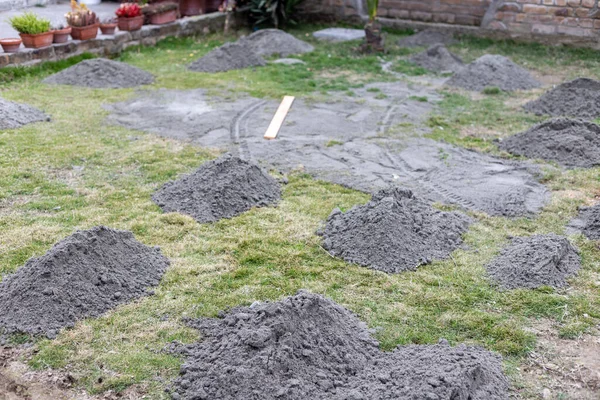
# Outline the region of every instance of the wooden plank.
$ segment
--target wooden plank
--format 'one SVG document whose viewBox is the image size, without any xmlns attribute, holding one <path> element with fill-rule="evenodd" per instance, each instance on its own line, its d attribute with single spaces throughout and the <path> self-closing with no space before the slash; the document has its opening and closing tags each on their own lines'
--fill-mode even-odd
<svg viewBox="0 0 600 400">
<path fill-rule="evenodd" d="M 269 126 L 264 136 L 265 139 L 274 139 L 276 138 L 291 107 L 295 99 L 295 96 L 284 96 L 284 97 Z"/>
</svg>

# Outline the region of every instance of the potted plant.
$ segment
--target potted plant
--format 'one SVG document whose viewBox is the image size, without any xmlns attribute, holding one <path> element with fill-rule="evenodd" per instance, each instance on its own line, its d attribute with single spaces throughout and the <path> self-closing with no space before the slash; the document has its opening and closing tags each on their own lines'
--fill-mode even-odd
<svg viewBox="0 0 600 400">
<path fill-rule="evenodd" d="M 367 7 L 369 19 L 365 27 L 365 42 L 362 46 L 362 50 L 365 52 L 370 52 L 374 51 L 379 52 L 384 52 L 384 42 L 381 30 L 381 24 L 377 20 L 377 13 L 379 4 L 379 0 L 367 0 Z"/>
<path fill-rule="evenodd" d="M 0 39 L 0 44 L 2 47 L 4 52 L 7 53 L 11 53 L 18 52 L 22 41 L 20 38 L 7 38 L 3 39 Z"/>
<path fill-rule="evenodd" d="M 100 27 L 102 34 L 107 35 L 113 35 L 115 32 L 117 26 L 117 22 L 115 18 L 109 18 L 104 20 L 104 21 L 100 23 Z"/>
<path fill-rule="evenodd" d="M 118 26 L 120 30 L 127 31 L 133 31 L 141 29 L 144 22 L 144 18 L 141 7 L 137 3 L 133 3 L 122 3 L 116 11 L 115 13 L 118 18 Z"/>
<path fill-rule="evenodd" d="M 150 24 L 156 25 L 160 25 L 170 23 L 177 19 L 178 9 L 178 5 L 174 3 L 169 3 L 165 3 L 151 4 L 143 8 L 143 13 L 149 20 Z"/>
<path fill-rule="evenodd" d="M 71 0 L 71 11 L 65 15 L 68 24 L 72 29 L 71 34 L 72 38 L 78 40 L 87 40 L 96 38 L 98 32 L 99 24 L 98 18 L 94 12 L 88 9 L 86 5 L 82 3 L 81 4 L 77 4 L 76 0 Z"/>
<path fill-rule="evenodd" d="M 66 43 L 68 40 L 72 30 L 70 26 L 66 26 L 66 27 L 62 24 L 57 24 L 52 27 L 53 37 L 53 43 Z"/>
<path fill-rule="evenodd" d="M 182 16 L 192 16 L 206 13 L 206 0 L 179 0 L 179 6 L 180 12 Z"/>
<path fill-rule="evenodd" d="M 221 5 L 222 7 L 223 0 L 206 0 L 206 12 L 209 13 L 220 11 Z"/>
<path fill-rule="evenodd" d="M 42 18 L 31 12 L 26 12 L 21 15 L 10 18 L 9 23 L 19 34 L 25 47 L 32 48 L 38 48 L 50 46 L 53 40 L 53 33 L 50 29 L 50 22 L 48 19 Z"/>
</svg>

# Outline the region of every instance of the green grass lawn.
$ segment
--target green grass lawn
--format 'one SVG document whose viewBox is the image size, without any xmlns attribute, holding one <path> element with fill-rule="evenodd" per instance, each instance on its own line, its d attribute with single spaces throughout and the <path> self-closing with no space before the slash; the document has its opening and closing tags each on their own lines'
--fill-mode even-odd
<svg viewBox="0 0 600 400">
<path fill-rule="evenodd" d="M 581 236 L 571 237 L 581 251 L 583 267 L 568 289 L 496 291 L 485 278 L 484 266 L 512 236 L 554 232 L 563 235 L 566 222 L 577 212 L 577 207 L 600 196 L 600 169 L 563 171 L 547 167 L 543 180 L 553 192 L 551 203 L 535 218 L 508 219 L 471 213 L 478 220 L 465 236 L 466 248 L 455 251 L 450 260 L 434 262 L 415 271 L 392 275 L 350 265 L 325 253 L 315 232 L 335 206 L 345 210 L 369 200 L 365 194 L 316 180 L 302 174 L 291 174 L 279 207 L 256 209 L 232 219 L 201 225 L 185 215 L 163 213 L 151 200 L 151 194 L 164 183 L 218 155 L 214 152 L 157 136 L 104 124 L 103 103 L 117 102 L 134 95 L 134 90 L 99 90 L 65 87 L 49 90 L 40 79 L 73 63 L 69 61 L 30 68 L 0 69 L 2 97 L 38 106 L 52 116 L 52 121 L 0 132 L 0 274 L 13 272 L 30 257 L 44 254 L 52 245 L 76 230 L 102 225 L 129 230 L 143 243 L 160 246 L 173 263 L 153 296 L 125 305 L 102 317 L 81 321 L 52 341 L 33 338 L 38 351 L 31 362 L 32 368 L 67 368 L 78 380 L 78 384 L 95 394 L 110 389 L 121 391 L 134 384 L 151 398 L 167 398 L 164 389 L 177 374 L 182 360 L 161 350 L 172 341 L 192 342 L 199 334 L 183 326 L 181 317 L 216 316 L 219 310 L 260 300 L 277 300 L 302 288 L 324 294 L 355 312 L 374 329 L 385 350 L 407 343 L 434 343 L 443 337 L 454 343 L 477 343 L 505 355 L 507 371 L 518 389 L 521 385 L 517 368 L 537 341 L 528 328 L 540 319 L 553 320 L 562 337 L 576 338 L 600 322 L 600 248 Z M 317 46 L 315 52 L 299 56 L 308 65 L 274 66 L 215 74 L 188 72 L 184 66 L 227 39 L 220 36 L 166 40 L 151 48 L 131 48 L 119 59 L 149 71 L 158 77 L 152 88 L 205 88 L 221 93 L 247 92 L 257 97 L 322 96 L 329 90 L 348 90 L 370 82 L 397 79 L 381 71 L 379 57 L 356 54 L 356 43 L 338 45 L 315 43 L 308 34 L 313 27 L 304 27 L 292 32 Z M 473 95 L 454 90 L 441 90 L 443 100 L 428 121 L 433 138 L 502 156 L 492 140 L 525 129 L 541 119 L 524 113 L 518 106 L 537 93 L 495 93 Z M 595 52 L 465 38 L 450 48 L 469 61 L 485 53 L 505 54 L 543 76 L 558 71 L 565 80 L 579 75 L 600 78 L 600 65 Z M 402 33 L 389 32 L 390 52 L 382 57 L 394 63 L 394 71 L 424 74 L 402 58 L 411 52 L 392 45 Z M 31 340 L 15 335 L 13 342 Z"/>
</svg>

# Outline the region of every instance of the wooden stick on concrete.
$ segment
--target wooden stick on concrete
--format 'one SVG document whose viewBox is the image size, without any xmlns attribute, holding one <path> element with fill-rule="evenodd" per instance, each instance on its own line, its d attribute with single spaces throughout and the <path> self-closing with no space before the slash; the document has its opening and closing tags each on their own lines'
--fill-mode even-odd
<svg viewBox="0 0 600 400">
<path fill-rule="evenodd" d="M 264 136 L 264 139 L 274 139 L 276 138 L 287 115 L 295 99 L 295 96 L 284 96 L 284 97 L 269 126 Z"/>
</svg>

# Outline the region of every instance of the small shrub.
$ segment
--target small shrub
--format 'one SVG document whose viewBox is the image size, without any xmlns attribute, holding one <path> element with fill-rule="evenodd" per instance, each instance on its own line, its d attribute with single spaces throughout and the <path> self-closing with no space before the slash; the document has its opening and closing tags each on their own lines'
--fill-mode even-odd
<svg viewBox="0 0 600 400">
<path fill-rule="evenodd" d="M 24 34 L 38 34 L 50 31 L 51 22 L 47 19 L 40 17 L 35 14 L 31 12 L 26 12 L 21 15 L 10 18 L 9 21 L 10 25 L 18 32 Z"/>
<path fill-rule="evenodd" d="M 501 93 L 501 89 L 497 87 L 486 87 L 483 89 L 483 93 L 487 95 L 497 95 Z"/>
<path fill-rule="evenodd" d="M 253 23 L 254 27 L 258 27 L 271 26 L 277 28 L 283 27 L 290 24 L 296 24 L 295 16 L 297 6 L 304 0 L 251 0 L 250 16 Z"/>
</svg>

